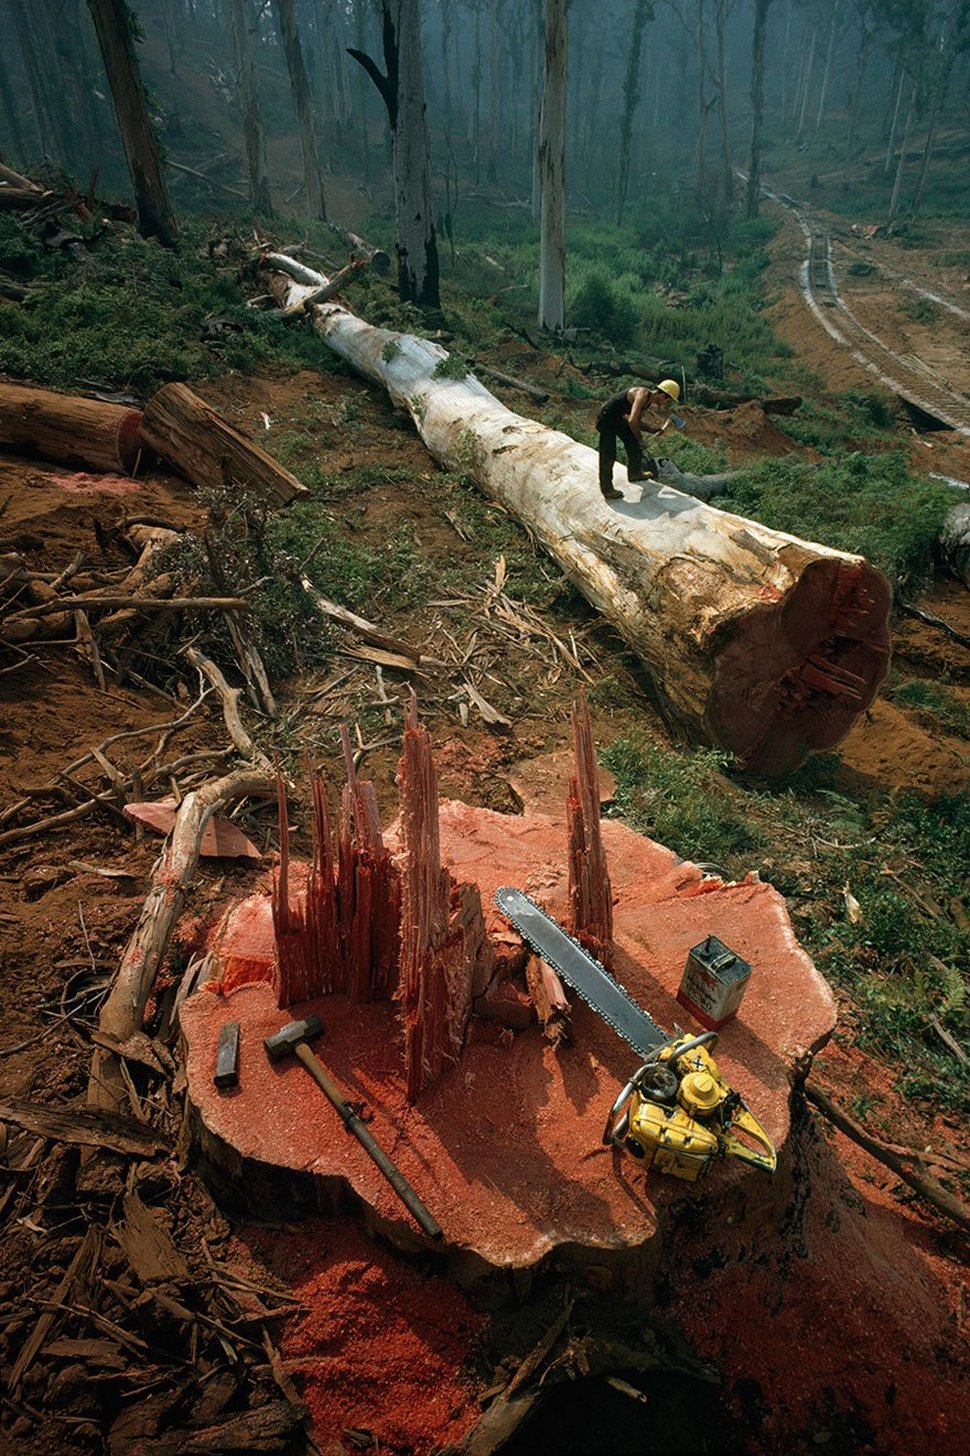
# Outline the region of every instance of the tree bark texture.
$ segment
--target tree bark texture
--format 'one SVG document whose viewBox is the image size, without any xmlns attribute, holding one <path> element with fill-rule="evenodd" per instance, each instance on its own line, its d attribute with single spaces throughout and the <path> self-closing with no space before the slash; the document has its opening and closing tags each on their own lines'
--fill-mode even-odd
<svg viewBox="0 0 970 1456">
<path fill-rule="evenodd" d="M 125 0 L 88 0 L 104 63 L 135 196 L 139 230 L 143 236 L 157 238 L 164 246 L 175 246 L 177 227 L 169 200 L 160 158 L 136 59 L 130 14 Z"/>
<path fill-rule="evenodd" d="M 561 433 L 511 412 L 471 375 L 462 380 L 435 377 L 435 368 L 447 354 L 433 342 L 372 327 L 337 304 L 310 307 L 314 326 L 339 355 L 408 409 L 430 453 L 447 468 L 469 470 L 485 492 L 501 502 L 537 536 L 575 586 L 612 623 L 643 660 L 668 715 L 692 739 L 728 750 L 759 772 L 778 774 L 798 764 L 810 752 L 834 747 L 873 700 L 888 667 L 890 589 L 885 577 L 863 559 L 803 541 L 718 510 L 667 486 L 648 487 L 640 501 L 624 499 L 614 510 L 599 496 L 596 452 Z M 282 303 L 292 300 L 294 285 L 277 279 L 275 290 Z"/>
<path fill-rule="evenodd" d="M 539 325 L 550 330 L 562 329 L 565 319 L 565 247 L 564 234 L 565 212 L 565 110 L 568 34 L 566 0 L 546 0 L 544 76 L 539 129 L 538 162 L 540 194 L 540 248 Z"/>
<path fill-rule="evenodd" d="M 381 0 L 382 42 L 386 72 L 382 72 L 371 56 L 356 47 L 349 51 L 372 79 L 385 104 L 391 134 L 398 263 L 398 289 L 401 299 L 432 309 L 440 308 L 439 265 L 430 175 L 430 160 L 420 45 L 420 17 L 418 0 Z"/>
<path fill-rule="evenodd" d="M 46 459 L 129 475 L 134 468 L 141 447 L 139 439 L 142 412 L 124 406 L 78 396 L 69 396 L 37 388 L 0 381 L 0 446 L 34 451 Z"/>
<path fill-rule="evenodd" d="M 751 83 L 752 123 L 750 157 L 746 201 L 746 213 L 749 218 L 757 218 L 759 210 L 764 94 L 765 45 L 768 10 L 771 0 L 756 0 L 752 52 L 752 78 Z"/>
<path fill-rule="evenodd" d="M 633 120 L 640 99 L 639 76 L 643 31 L 648 18 L 648 0 L 636 0 L 626 71 L 623 84 L 619 150 L 615 188 L 615 211 L 617 226 L 622 225 L 628 191 Z"/>
<path fill-rule="evenodd" d="M 268 217 L 273 215 L 262 121 L 258 73 L 253 59 L 245 0 L 229 0 L 234 56 L 242 114 L 252 204 L 257 211 Z"/>
<path fill-rule="evenodd" d="M 323 184 L 320 169 L 309 85 L 297 23 L 295 0 L 274 0 L 299 125 L 304 171 L 304 188 L 308 216 L 326 220 L 326 212 Z"/>
<path fill-rule="evenodd" d="M 150 400 L 141 419 L 140 441 L 197 488 L 217 489 L 232 486 L 247 489 L 277 505 L 286 505 L 307 494 L 306 487 L 259 446 L 226 422 L 209 405 L 186 386 L 178 383 L 164 386 Z"/>
</svg>

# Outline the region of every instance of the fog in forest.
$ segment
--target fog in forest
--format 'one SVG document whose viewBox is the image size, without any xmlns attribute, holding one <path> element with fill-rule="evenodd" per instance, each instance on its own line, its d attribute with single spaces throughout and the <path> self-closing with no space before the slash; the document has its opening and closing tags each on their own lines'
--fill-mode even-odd
<svg viewBox="0 0 970 1456">
<path fill-rule="evenodd" d="M 732 209 L 756 214 L 759 189 L 800 186 L 878 223 L 966 207 L 965 165 L 970 142 L 970 2 L 963 0 L 615 0 L 386 0 L 140 0 L 130 7 L 98 0 L 1 0 L 0 158 L 28 176 L 69 179 L 81 193 L 124 199 L 132 191 L 101 51 L 111 15 L 132 17 L 136 59 L 173 209 L 321 215 L 352 228 L 392 214 L 390 118 L 381 90 L 389 63 L 384 19 L 417 9 L 436 227 L 444 262 L 474 204 L 484 201 L 538 217 L 537 153 L 547 27 L 566 11 L 565 188 L 567 216 L 648 226 L 668 216 L 670 249 L 680 247 L 676 221 L 685 203 L 703 214 L 714 254 L 723 220 Z"/>
</svg>

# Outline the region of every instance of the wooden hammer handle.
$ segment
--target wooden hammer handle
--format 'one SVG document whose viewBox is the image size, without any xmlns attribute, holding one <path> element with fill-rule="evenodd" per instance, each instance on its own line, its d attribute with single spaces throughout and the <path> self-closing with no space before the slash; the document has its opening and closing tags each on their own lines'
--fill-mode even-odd
<svg viewBox="0 0 970 1456">
<path fill-rule="evenodd" d="M 375 1140 L 340 1088 L 333 1080 L 307 1043 L 301 1042 L 295 1046 L 295 1053 L 341 1117 L 347 1130 L 355 1136 L 384 1175 L 425 1233 L 432 1239 L 442 1239 L 443 1230 L 404 1176 Z"/>
</svg>

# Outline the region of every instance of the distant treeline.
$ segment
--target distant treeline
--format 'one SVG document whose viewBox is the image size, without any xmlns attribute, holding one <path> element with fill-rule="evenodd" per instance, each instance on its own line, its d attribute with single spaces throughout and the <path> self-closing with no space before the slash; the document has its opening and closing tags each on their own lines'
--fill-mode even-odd
<svg viewBox="0 0 970 1456">
<path fill-rule="evenodd" d="M 934 161 L 970 142 L 970 0 L 570 0 L 566 121 L 567 199 L 617 221 L 648 207 L 659 182 L 693 188 L 715 209 L 744 198 L 749 169 L 783 188 L 785 157 L 802 153 L 824 173 L 866 154 L 866 179 L 883 187 L 880 204 L 890 216 L 925 211 Z M 91 14 L 115 9 L 131 19 L 151 117 L 167 160 L 173 195 L 181 205 L 266 206 L 244 146 L 244 129 L 260 128 L 269 160 L 265 176 L 278 211 L 304 206 L 292 183 L 300 168 L 299 137 L 311 118 L 320 168 L 385 195 L 388 184 L 388 116 L 377 89 L 350 53 L 354 49 L 384 68 L 383 13 L 400 9 L 401 0 L 137 0 L 0 0 L 0 158 L 29 173 L 62 169 L 81 190 L 127 188 L 124 156 Z M 422 61 L 438 214 L 446 228 L 459 196 L 496 187 L 509 202 L 533 207 L 546 0 L 420 0 Z M 311 116 L 303 116 L 284 35 L 299 40 Z"/>
</svg>

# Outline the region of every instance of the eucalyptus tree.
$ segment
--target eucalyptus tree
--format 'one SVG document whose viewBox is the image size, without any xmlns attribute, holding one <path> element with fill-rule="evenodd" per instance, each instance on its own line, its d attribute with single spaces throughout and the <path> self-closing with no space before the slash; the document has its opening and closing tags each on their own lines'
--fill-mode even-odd
<svg viewBox="0 0 970 1456">
<path fill-rule="evenodd" d="M 229 6 L 235 64 L 243 121 L 243 128 L 252 203 L 257 211 L 267 216 L 273 213 L 268 174 L 260 97 L 258 70 L 254 64 L 250 35 L 250 27 L 255 15 L 247 6 L 247 0 L 229 0 Z M 254 19 L 258 28 L 258 17 Z"/>
<path fill-rule="evenodd" d="M 545 0 L 544 66 L 537 155 L 540 199 L 539 326 L 560 331 L 565 323 L 565 110 L 568 45 L 567 0 Z"/>
<path fill-rule="evenodd" d="M 298 122 L 303 163 L 306 208 L 309 216 L 326 220 L 326 209 L 309 84 L 297 20 L 295 0 L 274 0 L 274 6 L 280 31 Z"/>
<path fill-rule="evenodd" d="M 623 83 L 617 166 L 615 182 L 615 212 L 617 224 L 622 224 L 627 198 L 629 182 L 631 139 L 634 118 L 640 96 L 639 76 L 643 35 L 647 22 L 654 20 L 654 7 L 650 0 L 635 0 L 633 11 L 627 62 Z"/>
<path fill-rule="evenodd" d="M 159 152 L 135 53 L 136 19 L 126 0 L 88 0 L 110 88 L 135 197 L 139 230 L 143 236 L 156 238 L 166 246 L 173 246 L 177 238 L 177 227 L 169 199 Z"/>
<path fill-rule="evenodd" d="M 421 54 L 419 0 L 381 0 L 381 17 L 384 72 L 370 55 L 354 47 L 348 51 L 368 73 L 385 103 L 391 131 L 398 265 L 398 290 L 401 298 L 425 308 L 440 308 L 439 263 L 431 186 L 429 149 Z"/>
<path fill-rule="evenodd" d="M 764 96 L 765 48 L 768 12 L 771 0 L 755 0 L 755 10 L 752 49 L 751 93 L 752 115 L 750 154 L 746 198 L 746 213 L 749 218 L 757 217 L 759 212 Z"/>
</svg>

